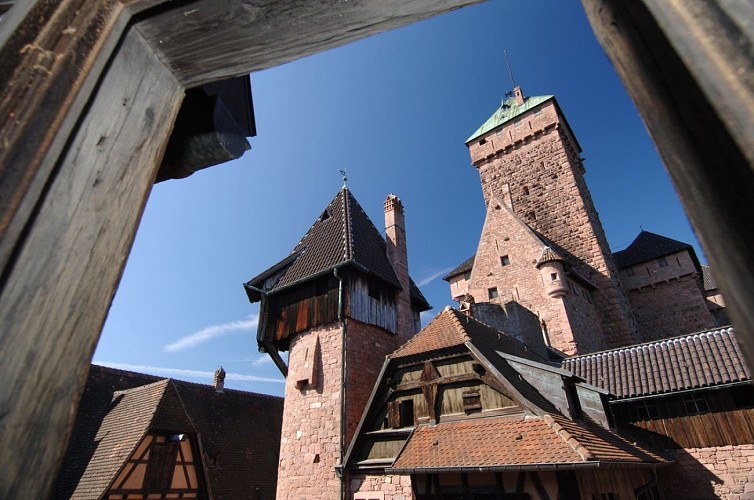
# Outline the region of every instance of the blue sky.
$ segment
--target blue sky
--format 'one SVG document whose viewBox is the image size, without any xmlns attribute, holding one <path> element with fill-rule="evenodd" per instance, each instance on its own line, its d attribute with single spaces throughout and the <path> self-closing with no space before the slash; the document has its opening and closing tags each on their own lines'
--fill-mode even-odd
<svg viewBox="0 0 754 500">
<path fill-rule="evenodd" d="M 641 120 L 589 27 L 579 2 L 508 0 L 468 8 L 252 75 L 252 88 L 258 135 L 250 140 L 253 149 L 239 160 L 204 170 L 184 180 L 163 182 L 154 187 L 94 358 L 95 363 L 208 384 L 219 364 L 228 372 L 225 386 L 277 395 L 283 394 L 283 379 L 272 363 L 257 351 L 255 340 L 258 305 L 249 304 L 241 284 L 287 255 L 341 187 L 340 169 L 348 170 L 348 186 L 378 228 L 384 227 L 382 203 L 389 192 L 398 195 L 405 205 L 410 272 L 434 308 L 424 322 L 451 302 L 447 285 L 440 277 L 475 252 L 485 211 L 477 171 L 471 166 L 464 140 L 493 113 L 512 86 L 502 50 L 507 51 L 516 81 L 527 95 L 555 94 L 584 151 L 586 177 L 612 249 L 625 248 L 641 228 L 694 244 L 701 259 L 706 261 Z"/>
</svg>

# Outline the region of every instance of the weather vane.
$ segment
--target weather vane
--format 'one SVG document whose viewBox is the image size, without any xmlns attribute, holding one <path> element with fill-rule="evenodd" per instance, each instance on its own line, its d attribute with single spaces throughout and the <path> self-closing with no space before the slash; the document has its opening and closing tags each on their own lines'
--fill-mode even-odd
<svg viewBox="0 0 754 500">
<path fill-rule="evenodd" d="M 340 170 L 340 174 L 342 175 L 344 185 L 343 183 L 343 188 L 347 187 L 347 182 L 348 178 L 347 177 L 346 170 Z"/>
</svg>

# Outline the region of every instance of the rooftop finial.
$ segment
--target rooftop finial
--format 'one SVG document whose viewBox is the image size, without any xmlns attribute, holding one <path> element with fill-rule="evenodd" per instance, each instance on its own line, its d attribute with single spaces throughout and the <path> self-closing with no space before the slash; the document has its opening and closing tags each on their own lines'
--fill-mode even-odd
<svg viewBox="0 0 754 500">
<path fill-rule="evenodd" d="M 343 181 L 343 188 L 347 188 L 347 180 L 348 180 L 345 168 L 344 170 L 340 170 L 340 174 L 342 175 Z"/>
</svg>

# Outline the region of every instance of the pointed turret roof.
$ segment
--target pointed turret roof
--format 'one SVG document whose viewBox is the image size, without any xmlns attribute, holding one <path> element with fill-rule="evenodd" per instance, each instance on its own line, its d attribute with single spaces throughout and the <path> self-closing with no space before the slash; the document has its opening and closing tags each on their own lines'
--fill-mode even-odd
<svg viewBox="0 0 754 500">
<path fill-rule="evenodd" d="M 500 106 L 465 142 L 468 143 L 533 108 L 554 97 L 553 95 L 546 95 L 542 96 L 536 96 L 524 97 L 524 104 L 518 104 L 515 97 L 511 97 L 503 101 Z"/>
<path fill-rule="evenodd" d="M 287 257 L 250 280 L 247 285 L 265 290 L 270 294 L 304 282 L 330 272 L 335 268 L 349 266 L 371 275 L 396 288 L 401 288 L 396 274 L 387 256 L 385 241 L 366 213 L 350 191 L 344 186 L 332 200 Z M 427 302 L 415 284 L 411 281 L 411 298 L 429 307 Z M 251 302 L 261 299 L 259 293 L 246 287 Z"/>
</svg>

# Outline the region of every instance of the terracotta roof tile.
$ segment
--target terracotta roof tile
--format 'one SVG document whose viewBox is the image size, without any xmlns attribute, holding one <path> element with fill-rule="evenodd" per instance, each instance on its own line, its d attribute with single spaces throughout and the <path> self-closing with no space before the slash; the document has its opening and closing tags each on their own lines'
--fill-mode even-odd
<svg viewBox="0 0 754 500">
<path fill-rule="evenodd" d="M 456 468 L 460 469 L 499 468 L 533 465 L 551 467 L 595 461 L 646 463 L 658 463 L 666 461 L 660 456 L 637 446 L 593 424 L 573 422 L 559 415 L 545 415 L 544 418 L 496 417 L 473 419 L 441 423 L 435 426 L 425 425 L 418 426 L 393 464 L 391 471 L 402 471 Z"/>
<path fill-rule="evenodd" d="M 604 388 L 619 398 L 642 396 L 750 380 L 750 375 L 739 349 L 733 328 L 724 328 L 607 351 L 568 358 L 563 361 L 563 368 L 570 370 L 591 384 Z"/>
</svg>

